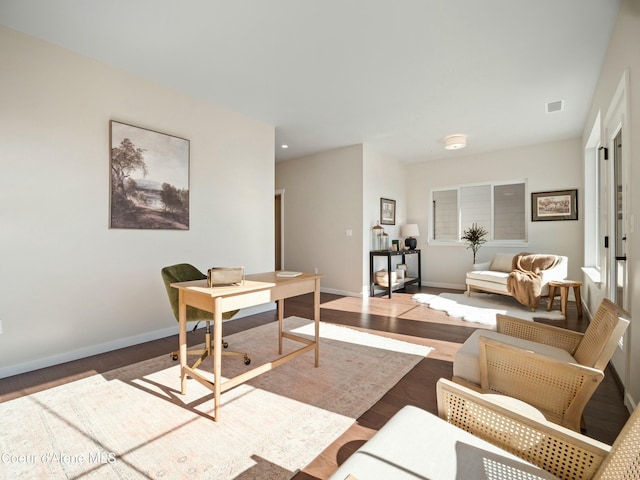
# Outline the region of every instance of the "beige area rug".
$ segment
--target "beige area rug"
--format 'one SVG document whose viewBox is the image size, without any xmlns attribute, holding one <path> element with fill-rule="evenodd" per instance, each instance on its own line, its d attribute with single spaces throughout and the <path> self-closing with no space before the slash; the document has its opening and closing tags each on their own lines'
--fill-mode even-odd
<svg viewBox="0 0 640 480">
<path fill-rule="evenodd" d="M 477 323 L 491 326 L 496 324 L 496 313 L 509 315 L 528 320 L 532 320 L 536 318 L 554 320 L 564 320 L 565 318 L 559 310 L 546 311 L 546 304 L 541 301 L 536 311 L 532 312 L 530 308 L 522 305 L 512 297 L 498 294 L 474 293 L 469 296 L 462 294 L 443 293 L 439 295 L 423 294 L 417 294 L 412 297 L 416 302 L 427 305 L 432 309 L 446 312 L 450 317 L 459 318 L 467 322 Z"/>
<path fill-rule="evenodd" d="M 309 352 L 223 394 L 219 422 L 212 421 L 213 406 L 212 393 L 194 380 L 189 380 L 187 395 L 179 394 L 179 366 L 166 355 L 103 374 L 90 377 L 1 404 L 2 432 L 0 436 L 0 477 L 15 479 L 65 478 L 72 479 L 108 478 L 129 479 L 285 479 L 304 467 L 341 434 L 429 352 L 429 348 L 329 324 L 321 323 L 320 367 L 313 367 L 314 354 Z M 277 326 L 276 322 L 226 337 L 232 349 L 249 351 L 253 363 L 247 368 L 238 357 L 223 357 L 223 375 L 231 376 L 277 357 Z M 304 335 L 312 336 L 313 324 L 309 320 L 292 317 L 285 320 L 285 329 Z M 300 343 L 285 340 L 285 354 L 299 347 Z"/>
</svg>

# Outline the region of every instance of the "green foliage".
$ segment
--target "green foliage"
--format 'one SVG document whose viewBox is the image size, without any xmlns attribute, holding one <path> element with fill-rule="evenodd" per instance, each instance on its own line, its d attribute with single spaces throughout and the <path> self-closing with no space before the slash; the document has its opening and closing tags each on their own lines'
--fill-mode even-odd
<svg viewBox="0 0 640 480">
<path fill-rule="evenodd" d="M 186 212 L 188 207 L 188 191 L 185 189 L 178 189 L 174 186 L 163 182 L 160 194 L 161 199 L 165 206 L 166 211 L 174 213 L 182 212 Z"/>
<path fill-rule="evenodd" d="M 112 184 L 114 190 L 121 194 L 126 195 L 127 191 L 125 183 L 130 176 L 132 172 L 140 170 L 145 177 L 148 172 L 146 163 L 143 155 L 146 149 L 138 148 L 132 143 L 130 139 L 126 138 L 121 143 L 119 147 L 112 148 L 111 157 Z"/>
<path fill-rule="evenodd" d="M 482 227 L 478 227 L 477 223 L 473 223 L 472 226 L 465 230 L 464 230 L 462 238 L 460 239 L 465 241 L 467 245 L 467 249 L 471 249 L 473 253 L 473 263 L 476 264 L 476 256 L 477 252 L 482 244 L 486 242 L 485 238 L 489 232 Z"/>
</svg>

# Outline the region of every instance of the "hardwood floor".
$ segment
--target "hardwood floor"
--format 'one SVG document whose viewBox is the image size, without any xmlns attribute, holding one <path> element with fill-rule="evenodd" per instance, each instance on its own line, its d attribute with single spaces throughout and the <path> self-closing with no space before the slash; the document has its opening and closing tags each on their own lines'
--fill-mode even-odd
<svg viewBox="0 0 640 480">
<path fill-rule="evenodd" d="M 444 290 L 413 286 L 406 295 L 394 294 L 393 302 L 377 297 L 364 302 L 360 299 L 341 301 L 342 309 L 322 308 L 321 317 L 324 322 L 344 325 L 382 335 L 432 346 L 435 350 L 419 363 L 375 404 L 367 411 L 340 437 L 330 445 L 313 461 L 294 476 L 294 480 L 325 479 L 354 451 L 368 439 L 396 412 L 405 405 L 415 405 L 433 413 L 437 412 L 435 385 L 439 378 L 452 376 L 452 356 L 457 348 L 477 327 L 450 319 L 443 313 L 428 309 L 420 318 L 404 314 L 411 304 L 406 301 L 414 292 L 438 293 Z M 5 401 L 127 365 L 173 351 L 177 344 L 177 335 L 166 338 L 7 378 L 0 380 L 0 403 Z M 608 370 L 604 380 L 591 400 L 585 412 L 587 435 L 608 444 L 612 443 L 628 417 L 621 393 L 613 373 Z M 227 322 L 222 326 L 225 336 L 276 320 L 276 313 L 272 311 Z M 313 314 L 312 295 L 305 295 L 285 301 L 285 316 L 294 315 L 311 318 Z M 566 321 L 553 324 L 583 332 L 588 320 L 578 318 L 575 305 L 570 304 Z M 190 345 L 204 340 L 203 328 L 189 334 Z M 321 303 L 328 303 L 344 298 L 337 295 L 321 294 Z"/>
</svg>

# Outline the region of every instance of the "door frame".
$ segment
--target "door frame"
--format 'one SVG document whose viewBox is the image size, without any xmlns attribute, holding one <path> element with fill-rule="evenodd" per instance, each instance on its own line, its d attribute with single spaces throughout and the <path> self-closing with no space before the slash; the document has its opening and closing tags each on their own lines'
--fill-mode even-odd
<svg viewBox="0 0 640 480">
<path fill-rule="evenodd" d="M 285 189 L 276 189 L 274 197 L 274 229 L 275 237 L 274 241 L 275 249 L 274 254 L 275 269 L 278 270 L 284 269 L 284 200 Z M 279 257 L 280 261 L 280 265 L 277 265 Z"/>
<path fill-rule="evenodd" d="M 608 205 L 606 209 L 607 215 L 606 229 L 603 233 L 609 236 L 609 247 L 606 252 L 606 283 L 605 296 L 613 301 L 616 300 L 617 277 L 616 252 L 616 205 L 618 201 L 614 164 L 615 139 L 622 130 L 621 166 L 623 183 L 622 196 L 623 225 L 627 239 L 627 245 L 631 244 L 633 218 L 629 217 L 628 200 L 631 194 L 629 183 L 631 164 L 629 156 L 629 149 L 631 132 L 628 113 L 630 109 L 629 100 L 629 70 L 624 71 L 604 120 L 603 127 L 605 145 L 609 152 L 608 159 L 606 185 L 606 194 Z M 612 357 L 611 362 L 625 390 L 630 383 L 629 329 L 627 329 Z M 628 267 L 632 263 L 627 249 L 627 259 L 625 267 L 625 294 L 623 300 L 623 308 L 629 312 L 631 298 L 629 294 L 628 283 L 629 276 Z M 630 408 L 630 401 L 625 393 L 624 397 L 625 405 Z"/>
</svg>

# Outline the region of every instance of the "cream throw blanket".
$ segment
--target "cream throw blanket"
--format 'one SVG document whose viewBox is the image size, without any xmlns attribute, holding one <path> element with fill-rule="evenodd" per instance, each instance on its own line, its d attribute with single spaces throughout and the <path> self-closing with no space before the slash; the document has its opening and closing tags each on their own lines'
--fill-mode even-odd
<svg viewBox="0 0 640 480">
<path fill-rule="evenodd" d="M 540 271 L 552 268 L 560 261 L 559 257 L 552 255 L 522 253 L 514 256 L 512 263 L 512 270 L 507 280 L 507 288 L 510 294 L 519 302 L 535 310 L 541 293 L 541 278 Z"/>
</svg>

